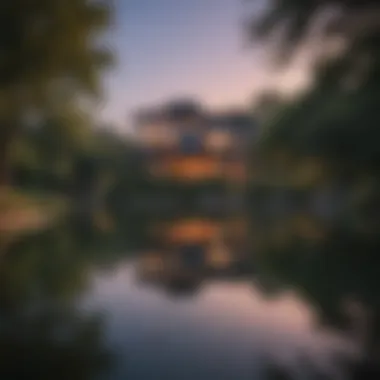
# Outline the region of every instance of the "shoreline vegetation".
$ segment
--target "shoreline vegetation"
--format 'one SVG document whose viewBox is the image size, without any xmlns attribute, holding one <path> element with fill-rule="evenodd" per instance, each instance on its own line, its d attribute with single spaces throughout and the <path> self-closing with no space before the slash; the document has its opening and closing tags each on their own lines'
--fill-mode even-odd
<svg viewBox="0 0 380 380">
<path fill-rule="evenodd" d="M 63 197 L 41 194 L 34 194 L 26 193 L 18 190 L 12 189 L 0 189 L 0 236 L 3 234 L 16 234 L 33 232 L 47 228 L 62 219 L 68 213 L 69 207 L 69 201 Z"/>
</svg>

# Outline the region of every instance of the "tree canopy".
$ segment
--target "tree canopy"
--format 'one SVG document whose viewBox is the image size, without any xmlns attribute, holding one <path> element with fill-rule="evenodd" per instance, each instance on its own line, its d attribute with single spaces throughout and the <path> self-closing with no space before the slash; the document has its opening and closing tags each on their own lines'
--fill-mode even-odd
<svg viewBox="0 0 380 380">
<path fill-rule="evenodd" d="M 301 48 L 318 46 L 321 52 L 329 50 L 329 43 L 338 38 L 341 42 L 341 49 L 337 49 L 334 54 L 317 56 L 313 74 L 315 78 L 312 86 L 295 100 L 276 110 L 276 115 L 267 120 L 262 141 L 264 150 L 276 147 L 280 145 L 300 155 L 312 155 L 325 158 L 332 164 L 355 167 L 360 170 L 375 172 L 380 164 L 380 157 L 376 142 L 379 137 L 379 118 L 377 109 L 380 99 L 380 8 L 377 1 L 359 0 L 275 0 L 268 2 L 268 6 L 262 17 L 253 24 L 251 31 L 254 38 L 268 42 L 269 37 L 275 35 L 277 61 L 282 65 L 291 63 L 291 59 Z M 312 39 L 317 34 L 319 39 Z"/>
<path fill-rule="evenodd" d="M 67 99 L 79 101 L 86 99 L 92 99 L 101 94 L 99 76 L 101 71 L 111 63 L 111 54 L 100 42 L 99 38 L 111 23 L 111 9 L 109 0 L 94 1 L 80 0 L 37 0 L 33 1 L 17 0 L 2 0 L 0 6 L 0 167 L 0 175 L 3 183 L 9 169 L 9 157 L 15 137 L 32 113 L 36 114 L 41 118 L 46 118 L 52 114 L 62 112 L 61 105 L 67 103 Z"/>
</svg>

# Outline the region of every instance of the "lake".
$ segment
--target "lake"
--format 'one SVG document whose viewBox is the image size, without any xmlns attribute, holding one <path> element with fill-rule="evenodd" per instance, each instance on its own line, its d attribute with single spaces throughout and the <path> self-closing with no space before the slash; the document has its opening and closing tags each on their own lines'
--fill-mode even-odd
<svg viewBox="0 0 380 380">
<path fill-rule="evenodd" d="M 241 242 L 247 237 L 242 220 L 211 220 L 197 217 L 156 223 L 148 228 L 150 239 L 135 243 L 128 233 L 115 235 L 77 226 L 65 226 L 18 240 L 3 248 L 0 271 L 0 379 L 96 379 L 103 380 L 197 379 L 201 380 L 238 379 L 312 379 L 316 378 L 351 379 L 353 370 L 369 356 L 367 346 L 372 333 L 366 306 L 350 293 L 338 292 L 340 281 L 329 282 L 329 303 L 346 306 L 346 324 L 334 323 L 327 316 L 325 279 L 320 276 L 312 291 L 296 282 L 284 281 L 280 274 L 267 273 L 255 264 L 248 245 Z M 344 289 L 353 289 L 353 282 L 348 278 Z M 325 277 L 330 279 L 333 262 Z"/>
</svg>

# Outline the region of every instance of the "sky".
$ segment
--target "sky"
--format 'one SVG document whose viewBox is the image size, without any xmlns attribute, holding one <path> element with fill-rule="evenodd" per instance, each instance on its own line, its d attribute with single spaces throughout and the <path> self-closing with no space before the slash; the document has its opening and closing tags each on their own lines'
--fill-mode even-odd
<svg viewBox="0 0 380 380">
<path fill-rule="evenodd" d="M 115 0 L 115 22 L 108 39 L 111 48 L 116 58 L 116 65 L 105 77 L 105 101 L 102 108 L 101 115 L 103 120 L 126 132 L 131 129 L 133 121 L 132 114 L 142 108 L 156 106 L 179 97 L 192 97 L 211 109 L 248 107 L 253 97 L 274 80 L 273 76 L 267 73 L 263 50 L 253 46 L 249 47 L 244 31 L 243 24 L 249 9 L 243 0 Z M 303 78 L 294 78 L 294 72 L 275 79 L 277 83 L 282 82 L 285 87 L 290 83 L 299 82 Z M 253 9 L 258 12 L 259 6 Z"/>
</svg>

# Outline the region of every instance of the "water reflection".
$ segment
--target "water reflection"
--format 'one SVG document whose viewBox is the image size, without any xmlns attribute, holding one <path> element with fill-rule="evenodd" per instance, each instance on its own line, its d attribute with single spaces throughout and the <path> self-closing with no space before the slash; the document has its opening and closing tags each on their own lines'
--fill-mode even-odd
<svg viewBox="0 0 380 380">
<path fill-rule="evenodd" d="M 246 275 L 252 275 L 252 268 L 246 236 L 246 226 L 243 219 L 216 220 L 200 218 L 192 218 L 188 219 L 178 219 L 152 226 L 153 246 L 148 250 L 140 253 L 138 269 L 140 281 L 162 286 L 172 294 L 191 294 L 197 291 L 204 280 L 217 277 L 230 278 Z"/>
<path fill-rule="evenodd" d="M 379 298 L 376 291 L 380 286 L 378 273 L 380 241 L 373 229 L 369 229 L 364 219 L 353 217 L 352 210 L 347 207 L 344 214 L 339 214 L 325 202 L 321 202 L 332 214 L 322 215 L 310 209 L 310 202 L 314 200 L 314 194 L 304 194 L 303 201 L 297 205 L 289 205 L 291 200 L 289 196 L 296 196 L 296 190 L 274 189 L 255 194 L 257 198 L 253 202 L 253 212 L 256 235 L 255 244 L 257 251 L 256 257 L 260 264 L 260 271 L 273 275 L 280 289 L 292 285 L 320 310 L 320 322 L 322 326 L 338 329 L 350 333 L 362 350 L 362 360 L 345 366 L 346 370 L 344 378 L 351 379 L 380 379 L 380 347 L 379 343 L 380 321 Z M 277 214 L 271 216 L 269 210 L 273 209 L 272 199 L 282 194 L 282 201 L 276 206 Z M 339 205 L 339 194 L 332 200 Z M 289 211 L 278 215 L 282 208 Z M 317 204 L 316 209 L 321 212 L 321 205 Z M 283 227 L 280 234 L 278 226 Z M 273 293 L 273 287 L 269 290 Z"/>
<path fill-rule="evenodd" d="M 378 379 L 376 366 L 378 349 L 378 278 L 372 255 L 362 255 L 359 261 L 347 250 L 338 255 L 327 254 L 320 246 L 290 246 L 287 256 L 282 249 L 266 256 L 266 263 L 251 251 L 249 230 L 243 217 L 216 219 L 201 217 L 184 217 L 160 222 L 145 220 L 145 233 L 123 232 L 122 236 L 102 233 L 84 225 L 68 225 L 4 245 L 0 268 L 0 378 L 11 379 L 27 378 L 88 379 L 254 379 Z"/>
<path fill-rule="evenodd" d="M 50 307 L 42 310 L 24 310 L 1 318 L 0 339 L 0 375 L 2 379 L 78 379 L 82 380 L 94 379 L 107 370 L 110 362 L 109 354 L 103 345 L 101 320 L 93 316 L 80 315 L 74 308 Z"/>
<path fill-rule="evenodd" d="M 0 379 L 94 379 L 106 371 L 111 361 L 111 352 L 104 346 L 103 325 L 102 318 L 95 313 L 88 314 L 81 312 L 77 306 L 77 297 L 88 289 L 89 281 L 89 266 L 94 264 L 99 257 L 99 252 L 94 245 L 95 239 L 90 244 L 85 230 L 74 226 L 61 226 L 56 229 L 32 236 L 7 241 L 1 256 L 0 271 Z"/>
<path fill-rule="evenodd" d="M 351 361 L 361 355 L 354 339 L 344 333 L 321 328 L 318 322 L 318 314 L 309 303 L 300 299 L 291 291 L 270 300 L 253 281 L 246 278 L 205 278 L 202 284 L 202 291 L 197 293 L 196 297 L 176 299 L 156 288 L 149 288 L 136 284 L 135 272 L 136 268 L 133 264 L 126 263 L 118 268 L 114 273 L 97 277 L 96 284 L 85 305 L 87 311 L 102 307 L 109 322 L 107 329 L 109 340 L 117 346 L 121 357 L 129 360 L 120 359 L 114 370 L 120 379 L 128 375 L 134 379 L 151 379 L 155 378 L 182 379 L 198 378 L 203 379 L 250 379 L 254 378 L 265 379 L 264 364 L 277 365 L 293 370 L 300 362 L 301 355 L 305 355 L 314 367 L 329 374 L 336 370 L 337 360 L 341 357 Z"/>
</svg>

